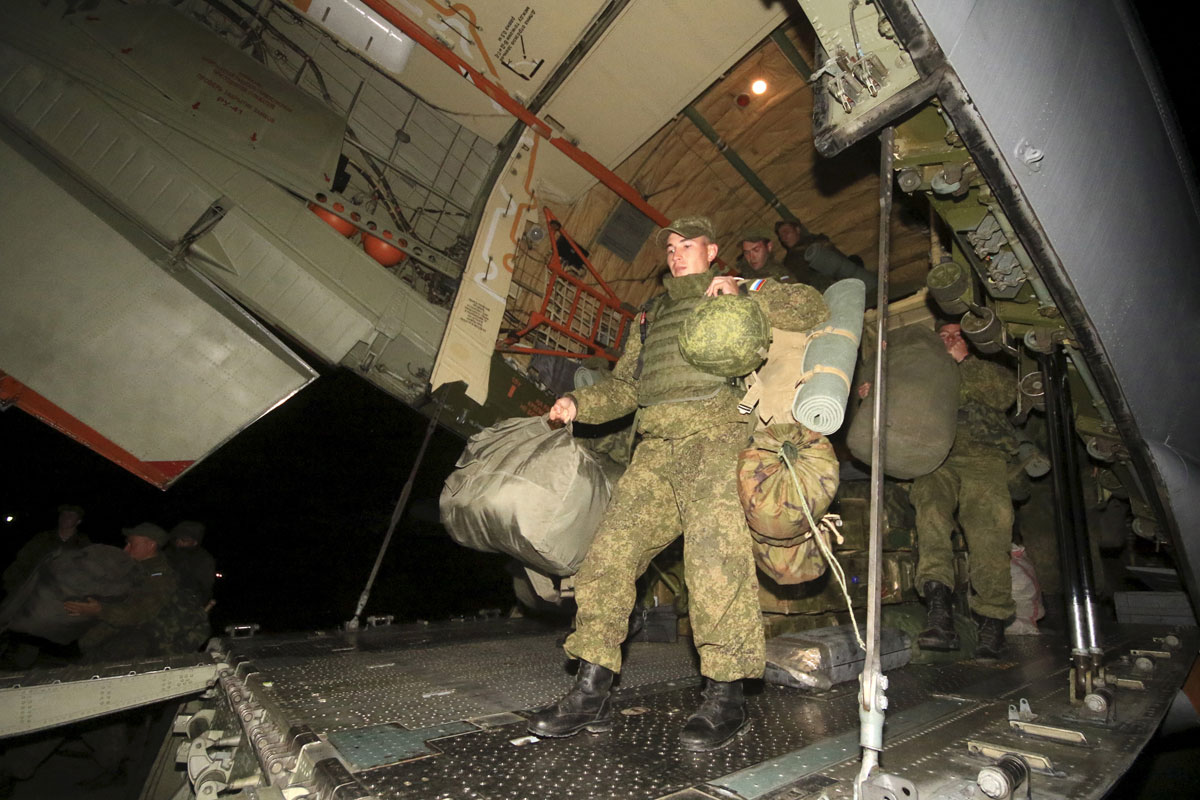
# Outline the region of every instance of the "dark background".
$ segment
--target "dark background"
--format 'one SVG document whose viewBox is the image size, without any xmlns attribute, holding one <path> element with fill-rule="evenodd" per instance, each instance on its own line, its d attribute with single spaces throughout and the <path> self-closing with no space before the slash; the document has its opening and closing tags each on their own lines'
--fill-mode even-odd
<svg viewBox="0 0 1200 800">
<path fill-rule="evenodd" d="M 148 520 L 169 528 L 183 519 L 202 520 L 209 528 L 204 544 L 216 557 L 219 574 L 213 620 L 218 632 L 227 624 L 260 623 L 265 630 L 292 630 L 335 626 L 351 618 L 428 425 L 428 419 L 348 371 L 332 370 L 244 431 L 162 492 L 15 407 L 0 414 L 0 445 L 6 475 L 0 483 L 0 563 L 7 564 L 27 537 L 56 525 L 58 504 L 77 503 L 87 510 L 82 529 L 94 542 L 123 545 L 121 529 Z M 365 613 L 395 615 L 398 620 L 443 619 L 488 608 L 507 610 L 513 602 L 504 556 L 470 551 L 453 543 L 437 522 L 437 496 L 466 441 L 441 428 L 434 434 L 405 516 L 398 525 Z"/>
</svg>

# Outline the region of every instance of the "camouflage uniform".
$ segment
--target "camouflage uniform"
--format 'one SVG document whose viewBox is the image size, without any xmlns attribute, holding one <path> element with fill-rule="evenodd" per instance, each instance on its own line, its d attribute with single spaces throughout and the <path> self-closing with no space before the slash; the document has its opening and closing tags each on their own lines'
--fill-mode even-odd
<svg viewBox="0 0 1200 800">
<path fill-rule="evenodd" d="M 771 253 L 766 262 L 761 269 L 755 270 L 748 264 L 743 262 L 738 264 L 738 277 L 746 279 L 771 278 L 783 283 L 795 283 L 799 280 L 788 267 L 776 260 L 774 253 Z"/>
<path fill-rule="evenodd" d="M 138 562 L 142 575 L 140 584 L 123 599 L 103 603 L 97 623 L 80 638 L 79 645 L 82 653 L 90 662 L 154 656 L 196 650 L 203 642 L 208 627 L 203 610 L 191 593 L 180 589 L 178 577 L 161 552 Z"/>
<path fill-rule="evenodd" d="M 1007 460 L 1017 447 L 1016 433 L 1003 413 L 1016 399 L 1016 380 L 1011 371 L 997 364 L 970 356 L 960 363 L 960 403 L 954 444 L 945 462 L 933 472 L 914 480 L 910 496 L 916 511 L 919 558 L 917 585 L 922 588 L 927 580 L 955 586 L 951 538 L 955 508 L 970 552 L 971 608 L 981 616 L 1005 620 L 1015 612 L 1011 592 L 1010 547 L 1014 514 L 1007 484 Z"/>
<path fill-rule="evenodd" d="M 747 440 L 746 417 L 737 413 L 738 394 L 729 382 L 701 372 L 683 361 L 676 342 L 683 318 L 698 304 L 716 271 L 663 279 L 668 293 L 655 305 L 644 345 L 636 333 L 629 337 L 627 348 L 608 381 L 573 392 L 579 422 L 597 424 L 637 410 L 637 429 L 643 438 L 616 490 L 601 527 L 576 579 L 576 630 L 565 643 L 567 654 L 619 672 L 622 644 L 636 597 L 635 583 L 652 559 L 680 535 L 684 537 L 686 574 L 690 591 L 689 612 L 703 676 L 725 682 L 763 675 L 765 652 L 750 534 L 737 496 L 735 467 L 737 454 Z"/>
</svg>

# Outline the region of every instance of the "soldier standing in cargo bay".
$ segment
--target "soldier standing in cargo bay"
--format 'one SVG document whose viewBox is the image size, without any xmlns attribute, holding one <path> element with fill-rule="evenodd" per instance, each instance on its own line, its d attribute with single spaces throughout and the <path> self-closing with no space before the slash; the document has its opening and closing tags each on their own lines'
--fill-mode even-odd
<svg viewBox="0 0 1200 800">
<path fill-rule="evenodd" d="M 917 638 L 921 649 L 949 651 L 960 648 L 954 626 L 951 597 L 954 580 L 954 565 L 951 538 L 956 508 L 970 554 L 971 610 L 981 618 L 976 658 L 996 659 L 1005 646 L 1004 627 L 1015 611 L 1012 597 L 1010 551 L 1014 513 L 1007 480 L 1008 458 L 1017 448 L 1016 432 L 1003 413 L 1016 401 L 1016 378 L 1004 366 L 971 356 L 958 324 L 947 324 L 938 331 L 949 354 L 959 363 L 960 378 L 958 421 L 951 453 L 938 469 L 913 481 L 911 499 L 915 509 L 919 556 L 917 582 L 928 606 L 927 628 Z"/>
<path fill-rule="evenodd" d="M 646 570 L 652 558 L 683 534 L 691 624 L 705 682 L 703 705 L 688 720 L 679 738 L 686 749 L 701 751 L 722 746 L 747 725 L 741 680 L 763 676 L 765 652 L 750 534 L 736 490 L 736 457 L 748 438 L 747 417 L 737 412 L 739 395 L 728 380 L 694 368 L 681 356 L 678 340 L 684 320 L 709 296 L 738 293 L 736 280 L 711 268 L 718 249 L 710 220 L 694 217 L 679 219 L 659 233 L 659 244 L 665 243 L 670 274 L 663 279 L 666 292 L 652 308 L 642 339 L 634 330 L 610 380 L 561 396 L 548 415 L 551 421 L 600 423 L 637 411 L 637 428 L 643 438 L 617 488 L 591 549 L 576 578 L 576 629 L 564 645 L 569 657 L 581 659 L 576 684 L 558 703 L 533 715 L 528 729 L 537 736 L 564 737 L 585 729 L 596 733 L 612 728 L 611 685 L 621 666 L 621 647 L 635 600 L 635 581 Z"/>
</svg>

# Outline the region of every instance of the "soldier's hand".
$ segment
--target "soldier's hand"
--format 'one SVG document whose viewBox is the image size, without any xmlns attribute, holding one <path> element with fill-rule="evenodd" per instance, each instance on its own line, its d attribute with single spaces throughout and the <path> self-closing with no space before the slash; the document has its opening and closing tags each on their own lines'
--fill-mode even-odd
<svg viewBox="0 0 1200 800">
<path fill-rule="evenodd" d="M 707 297 L 715 297 L 722 294 L 738 294 L 738 279 L 731 276 L 716 276 L 712 280 L 705 293 Z"/>
<path fill-rule="evenodd" d="M 871 387 L 871 382 L 864 382 L 858 386 L 857 390 L 857 394 L 859 398 L 864 399 L 869 395 Z"/>
<path fill-rule="evenodd" d="M 573 399 L 568 396 L 563 396 L 558 399 L 549 411 L 548 420 L 551 424 L 557 423 L 565 425 L 573 422 L 577 414 L 577 407 Z"/>
<path fill-rule="evenodd" d="M 64 608 L 70 616 L 85 616 L 92 617 L 97 616 L 101 613 L 102 607 L 101 603 L 92 597 L 85 601 L 65 601 L 63 604 Z"/>
</svg>

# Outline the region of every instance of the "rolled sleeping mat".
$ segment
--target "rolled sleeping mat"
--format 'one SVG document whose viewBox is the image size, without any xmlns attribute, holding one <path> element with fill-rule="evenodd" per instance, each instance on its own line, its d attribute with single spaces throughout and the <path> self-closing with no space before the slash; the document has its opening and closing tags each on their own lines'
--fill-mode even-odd
<svg viewBox="0 0 1200 800">
<path fill-rule="evenodd" d="M 826 290 L 824 297 L 830 311 L 830 322 L 813 332 L 815 336 L 808 345 L 804 361 L 804 382 L 795 394 L 792 406 L 793 417 L 808 428 L 823 435 L 832 434 L 840 428 L 844 420 L 851 380 L 855 367 L 862 330 L 866 290 L 862 280 L 852 278 L 839 281 Z"/>
</svg>

